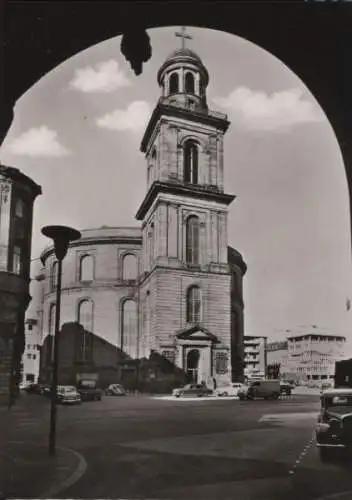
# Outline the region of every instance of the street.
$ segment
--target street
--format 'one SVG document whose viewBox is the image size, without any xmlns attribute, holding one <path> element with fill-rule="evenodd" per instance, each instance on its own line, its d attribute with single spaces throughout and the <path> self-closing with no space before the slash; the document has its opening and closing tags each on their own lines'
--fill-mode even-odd
<svg viewBox="0 0 352 500">
<path fill-rule="evenodd" d="M 173 498 L 177 499 L 192 498 L 206 499 L 225 498 L 240 498 L 244 500 L 277 500 L 318 499 L 325 495 L 352 490 L 350 465 L 337 460 L 327 464 L 321 463 L 315 446 L 313 431 L 319 406 L 319 397 L 294 395 L 290 398 L 276 401 L 241 401 L 229 399 L 176 400 L 144 396 L 106 397 L 100 402 L 88 402 L 73 407 L 59 406 L 57 444 L 74 450 L 84 456 L 88 468 L 79 481 L 59 494 L 55 498 Z M 14 424 L 6 439 L 46 444 L 48 433 L 49 402 L 39 396 L 23 396 L 29 398 L 30 411 Z"/>
</svg>

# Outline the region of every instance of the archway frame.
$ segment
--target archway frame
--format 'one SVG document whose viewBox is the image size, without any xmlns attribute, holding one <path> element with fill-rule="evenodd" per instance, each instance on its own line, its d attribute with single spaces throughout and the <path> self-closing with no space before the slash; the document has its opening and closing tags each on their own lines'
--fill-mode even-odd
<svg viewBox="0 0 352 500">
<path fill-rule="evenodd" d="M 17 100 L 44 75 L 69 58 L 95 44 L 123 34 L 123 48 L 138 73 L 140 64 L 148 60 L 151 51 L 145 29 L 182 25 L 207 28 L 227 32 L 251 41 L 279 59 L 303 81 L 320 104 L 333 128 L 340 146 L 345 166 L 350 195 L 352 190 L 352 126 L 350 118 L 352 114 L 352 71 L 350 65 L 352 50 L 352 11 L 348 2 L 307 2 L 301 1 L 286 3 L 221 2 L 221 9 L 218 2 L 206 2 L 206 8 L 199 8 L 199 4 L 190 2 L 185 9 L 180 9 L 179 1 L 155 2 L 137 2 L 131 17 L 130 2 L 124 1 L 104 3 L 84 3 L 77 2 L 7 3 L 5 11 L 5 25 L 3 56 L 5 80 L 4 92 L 0 92 L 1 118 L 0 145 L 13 121 L 13 109 Z M 352 208 L 350 196 L 350 213 Z"/>
</svg>

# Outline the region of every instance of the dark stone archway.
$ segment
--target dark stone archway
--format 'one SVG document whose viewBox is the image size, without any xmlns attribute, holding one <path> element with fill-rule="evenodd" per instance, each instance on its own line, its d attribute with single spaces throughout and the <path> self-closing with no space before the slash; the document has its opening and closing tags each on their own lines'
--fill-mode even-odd
<svg viewBox="0 0 352 500">
<path fill-rule="evenodd" d="M 90 46 L 117 35 L 125 34 L 122 48 L 136 73 L 140 72 L 143 64 L 153 53 L 144 29 L 156 27 L 182 25 L 206 27 L 232 33 L 249 40 L 275 55 L 303 80 L 323 108 L 334 129 L 343 154 L 350 192 L 352 188 L 352 100 L 350 90 L 352 86 L 352 8 L 348 2 L 325 2 L 310 0 L 300 0 L 288 2 L 232 2 L 162 2 L 156 1 L 132 3 L 119 1 L 109 2 L 38 2 L 6 3 L 5 11 L 3 56 L 5 77 L 4 90 L 1 94 L 0 113 L 1 119 L 0 144 L 5 136 L 13 118 L 13 107 L 18 99 L 40 78 L 66 59 Z"/>
</svg>

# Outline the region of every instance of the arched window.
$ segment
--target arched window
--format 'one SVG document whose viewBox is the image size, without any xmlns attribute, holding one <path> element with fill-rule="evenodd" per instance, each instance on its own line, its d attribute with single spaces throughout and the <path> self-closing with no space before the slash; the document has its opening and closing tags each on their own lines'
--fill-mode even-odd
<svg viewBox="0 0 352 500">
<path fill-rule="evenodd" d="M 184 181 L 187 183 L 198 184 L 198 149 L 197 144 L 193 141 L 190 140 L 185 143 L 184 148 Z"/>
<path fill-rule="evenodd" d="M 191 72 L 187 72 L 185 76 L 185 89 L 186 93 L 189 93 L 194 94 L 195 92 L 195 85 L 194 76 Z"/>
<path fill-rule="evenodd" d="M 58 271 L 58 263 L 59 262 L 55 261 L 52 266 L 51 271 L 51 289 L 52 291 L 56 289 L 57 285 Z"/>
<path fill-rule="evenodd" d="M 122 318 L 121 325 L 122 329 L 121 334 L 121 350 L 127 354 L 132 357 L 136 357 L 137 353 L 137 306 L 134 300 L 129 299 L 124 301 L 122 305 Z"/>
<path fill-rule="evenodd" d="M 131 254 L 128 254 L 123 257 L 123 280 L 136 280 L 136 279 L 138 275 L 138 262 L 136 256 Z"/>
<path fill-rule="evenodd" d="M 78 321 L 86 331 L 92 332 L 93 328 L 93 303 L 91 300 L 85 299 L 79 303 L 78 310 Z"/>
<path fill-rule="evenodd" d="M 79 277 L 80 281 L 92 281 L 94 276 L 94 260 L 93 256 L 87 255 L 84 256 L 80 258 L 80 273 Z"/>
<path fill-rule="evenodd" d="M 170 77 L 169 84 L 169 94 L 178 93 L 179 89 L 179 77 L 178 73 L 172 73 Z"/>
<path fill-rule="evenodd" d="M 186 226 L 186 262 L 189 264 L 193 264 L 197 265 L 199 262 L 199 220 L 197 216 L 192 216 L 187 219 Z"/>
<path fill-rule="evenodd" d="M 192 323 L 199 323 L 201 318 L 201 299 L 200 288 L 197 286 L 191 286 L 187 292 L 187 322 Z"/>
<path fill-rule="evenodd" d="M 19 198 L 16 202 L 15 209 L 15 216 L 19 218 L 23 218 L 25 213 L 25 207 L 24 202 L 20 199 Z"/>
</svg>

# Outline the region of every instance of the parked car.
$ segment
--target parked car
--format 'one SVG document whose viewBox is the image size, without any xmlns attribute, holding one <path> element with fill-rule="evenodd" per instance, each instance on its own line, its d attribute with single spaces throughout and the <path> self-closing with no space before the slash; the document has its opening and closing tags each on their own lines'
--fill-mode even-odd
<svg viewBox="0 0 352 500">
<path fill-rule="evenodd" d="M 106 395 L 119 396 L 125 396 L 126 394 L 126 392 L 123 386 L 119 384 L 110 384 L 106 390 L 105 389 L 105 393 Z"/>
<path fill-rule="evenodd" d="M 249 381 L 248 386 L 244 386 L 243 388 L 239 389 L 238 394 L 240 400 L 251 400 L 256 398 L 273 399 L 278 399 L 280 395 L 280 381 L 272 379 L 273 380 L 267 380 L 264 379 L 260 380 L 255 380 Z"/>
<path fill-rule="evenodd" d="M 28 394 L 34 394 L 41 395 L 43 394 L 45 390 L 49 389 L 50 392 L 50 386 L 44 384 L 32 383 L 22 389 Z"/>
<path fill-rule="evenodd" d="M 44 396 L 50 397 L 51 391 L 51 386 L 49 385 L 42 385 L 40 389 L 40 394 Z"/>
<path fill-rule="evenodd" d="M 232 383 L 229 384 L 229 385 L 221 387 L 218 388 L 214 391 L 217 396 L 238 396 L 238 392 L 246 388 L 246 385 L 242 383 L 236 382 Z"/>
<path fill-rule="evenodd" d="M 39 384 L 35 383 L 31 383 L 23 388 L 24 391 L 28 394 L 39 394 Z"/>
<path fill-rule="evenodd" d="M 327 461 L 333 449 L 340 449 L 349 452 L 352 448 L 352 388 L 337 388 L 335 389 L 328 389 L 321 394 L 321 407 L 315 431 L 316 433 L 316 444 L 319 450 L 321 461 Z"/>
<path fill-rule="evenodd" d="M 206 396 L 213 394 L 213 390 L 202 384 L 188 384 L 183 387 L 179 388 L 173 390 L 173 396 L 177 397 L 177 398 L 181 397 L 190 396 L 195 396 L 199 397 Z"/>
<path fill-rule="evenodd" d="M 81 397 L 82 401 L 101 401 L 102 397 L 102 390 L 96 387 L 96 383 L 95 381 L 87 380 L 81 380 L 77 386 L 77 389 Z"/>
<path fill-rule="evenodd" d="M 280 394 L 283 395 L 288 395 L 288 396 L 292 394 L 292 391 L 294 387 L 290 382 L 286 381 L 280 381 Z"/>
<path fill-rule="evenodd" d="M 81 403 L 81 397 L 79 393 L 75 387 L 73 386 L 58 386 L 57 389 L 57 401 L 62 404 L 77 404 Z"/>
</svg>

